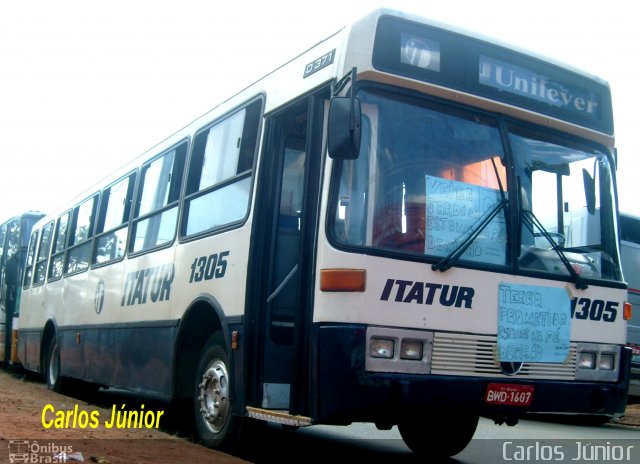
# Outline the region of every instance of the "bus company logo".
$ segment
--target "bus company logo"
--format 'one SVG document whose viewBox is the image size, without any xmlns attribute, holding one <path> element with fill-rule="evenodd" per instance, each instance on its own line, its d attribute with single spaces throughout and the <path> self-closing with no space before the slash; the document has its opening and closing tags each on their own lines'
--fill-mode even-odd
<svg viewBox="0 0 640 464">
<path fill-rule="evenodd" d="M 130 306 L 140 304 L 146 304 L 149 298 L 151 303 L 166 301 L 170 300 L 170 296 L 171 288 L 175 273 L 174 264 L 169 263 L 128 273 L 125 279 L 122 295 L 121 306 Z"/>
<path fill-rule="evenodd" d="M 11 464 L 32 463 L 64 463 L 76 460 L 71 456 L 73 453 L 73 447 L 69 445 L 60 445 L 49 442 L 42 445 L 36 441 L 22 440 L 9 440 L 8 445 L 9 461 Z"/>
<path fill-rule="evenodd" d="M 500 363 L 500 369 L 503 374 L 510 376 L 515 375 L 519 373 L 523 366 L 523 362 L 508 362 L 504 361 Z"/>
<path fill-rule="evenodd" d="M 440 72 L 440 46 L 439 42 L 410 34 L 402 33 L 401 55 L 401 63 L 406 64 L 426 70 Z"/>
<path fill-rule="evenodd" d="M 95 294 L 94 303 L 94 308 L 97 314 L 101 314 L 103 308 L 105 292 L 105 284 L 103 279 L 100 279 L 97 285 Z"/>
<path fill-rule="evenodd" d="M 400 303 L 410 303 L 424 305 L 440 305 L 444 307 L 452 307 L 468 309 L 472 309 L 473 299 L 475 292 L 474 288 L 455 285 L 440 284 L 428 282 L 402 280 L 400 279 L 387 279 L 380 297 L 380 301 L 394 301 Z"/>
</svg>

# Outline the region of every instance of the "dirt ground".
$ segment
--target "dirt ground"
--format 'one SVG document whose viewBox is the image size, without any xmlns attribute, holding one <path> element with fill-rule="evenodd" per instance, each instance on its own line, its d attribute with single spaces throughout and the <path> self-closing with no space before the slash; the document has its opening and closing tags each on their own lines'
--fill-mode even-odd
<svg viewBox="0 0 640 464">
<path fill-rule="evenodd" d="M 77 398 L 60 395 L 48 390 L 44 384 L 20 376 L 9 374 L 0 368 L 0 462 L 25 462 L 63 462 L 59 457 L 61 451 L 72 457 L 80 452 L 84 461 L 102 464 L 129 463 L 158 463 L 201 462 L 221 464 L 238 464 L 246 462 L 238 458 L 211 450 L 193 443 L 189 439 L 157 430 L 154 423 L 152 428 L 118 427 L 117 419 L 111 428 L 106 427 L 111 423 L 112 409 L 89 404 Z M 144 410 L 140 403 L 132 404 L 130 397 L 103 396 L 96 403 L 107 407 L 109 402 L 115 404 L 117 409 L 122 409 L 123 404 L 128 403 L 125 409 L 144 411 L 150 422 L 158 416 L 159 411 L 168 406 L 161 403 L 147 404 Z M 640 427 L 640 404 L 628 405 L 625 415 L 616 422 L 629 426 Z M 167 421 L 161 416 L 160 425 L 162 429 L 172 430 L 171 418 Z M 20 460 L 27 458 L 25 452 L 30 453 L 29 460 Z M 43 419 L 46 424 L 51 426 L 47 428 L 43 425 Z M 171 416 L 171 411 L 166 411 L 167 416 Z"/>
<path fill-rule="evenodd" d="M 636 427 L 640 427 L 640 404 L 628 404 L 624 415 L 618 420 L 613 422 L 623 425 L 631 426 Z"/>
<path fill-rule="evenodd" d="M 10 456 L 15 463 L 28 462 L 62 462 L 59 452 L 64 452 L 73 457 L 75 453 L 81 453 L 84 461 L 103 464 L 130 463 L 148 464 L 155 463 L 203 462 L 221 464 L 240 464 L 246 461 L 195 444 L 186 439 L 162 432 L 154 428 L 118 428 L 117 420 L 110 429 L 105 426 L 110 423 L 112 411 L 74 398 L 57 394 L 48 390 L 44 384 L 9 374 L 0 368 L 0 463 L 11 462 Z M 70 411 L 68 424 L 56 422 L 61 410 L 65 422 L 67 418 L 66 411 Z M 152 417 L 158 417 L 158 411 L 146 409 L 149 424 Z M 43 415 L 46 423 L 52 425 L 48 428 L 43 427 Z M 120 409 L 124 401 L 116 403 Z M 25 452 L 31 455 L 25 460 Z M 140 405 L 135 405 L 138 410 L 142 410 Z"/>
</svg>

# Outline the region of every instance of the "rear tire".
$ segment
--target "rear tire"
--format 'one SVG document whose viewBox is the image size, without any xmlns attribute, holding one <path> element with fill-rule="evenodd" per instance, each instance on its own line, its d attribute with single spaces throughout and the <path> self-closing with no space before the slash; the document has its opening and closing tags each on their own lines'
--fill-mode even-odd
<svg viewBox="0 0 640 464">
<path fill-rule="evenodd" d="M 63 380 L 60 374 L 60 353 L 58 341 L 55 336 L 50 340 L 47 352 L 45 367 L 45 376 L 48 389 L 60 393 L 63 389 Z"/>
<path fill-rule="evenodd" d="M 243 418 L 232 415 L 232 402 L 231 393 L 233 388 L 229 359 L 224 344 L 224 339 L 221 332 L 217 332 L 209 338 L 202 351 L 195 376 L 193 402 L 196 432 L 203 443 L 208 447 L 226 451 L 234 451 L 239 441 Z"/>
<path fill-rule="evenodd" d="M 404 418 L 398 425 L 400 433 L 406 445 L 417 455 L 427 457 L 449 457 L 460 453 L 470 442 L 475 432 L 480 416 L 474 415 L 453 413 L 441 416 L 423 412 L 416 412 Z"/>
</svg>

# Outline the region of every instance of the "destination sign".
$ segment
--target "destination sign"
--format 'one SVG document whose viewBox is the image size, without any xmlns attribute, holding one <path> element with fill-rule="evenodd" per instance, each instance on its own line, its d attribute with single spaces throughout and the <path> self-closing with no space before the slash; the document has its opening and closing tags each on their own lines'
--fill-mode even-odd
<svg viewBox="0 0 640 464">
<path fill-rule="evenodd" d="M 608 134 L 613 134 L 613 117 L 611 109 L 611 97 L 608 85 L 598 80 L 562 67 L 519 52 L 478 39 L 436 27 L 384 15 L 379 21 L 375 39 L 372 60 L 373 66 L 378 70 L 415 79 L 505 103 L 596 130 Z"/>
<path fill-rule="evenodd" d="M 479 83 L 493 87 L 499 90 L 509 92 L 527 98 L 540 101 L 556 107 L 592 118 L 598 118 L 600 109 L 599 96 L 593 92 L 588 92 L 582 89 L 565 84 L 555 82 L 546 76 L 538 74 L 531 70 L 499 60 L 484 56 L 479 57 Z"/>
</svg>

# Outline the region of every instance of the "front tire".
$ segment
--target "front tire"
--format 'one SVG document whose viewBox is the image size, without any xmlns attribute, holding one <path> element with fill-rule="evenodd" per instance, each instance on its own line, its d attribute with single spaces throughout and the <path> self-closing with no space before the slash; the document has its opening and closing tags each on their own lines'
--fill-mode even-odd
<svg viewBox="0 0 640 464">
<path fill-rule="evenodd" d="M 423 412 L 422 414 L 418 412 L 404 418 L 398 425 L 400 433 L 406 445 L 415 453 L 420 456 L 439 457 L 449 457 L 458 454 L 469 444 L 477 427 L 479 415 L 457 414 L 453 413 L 441 416 Z"/>
<path fill-rule="evenodd" d="M 232 384 L 229 360 L 224 344 L 222 333 L 218 332 L 209 338 L 202 351 L 196 372 L 193 403 L 196 431 L 201 440 L 206 446 L 225 451 L 233 451 L 238 442 L 242 419 L 233 415 L 231 399 Z"/>
</svg>

